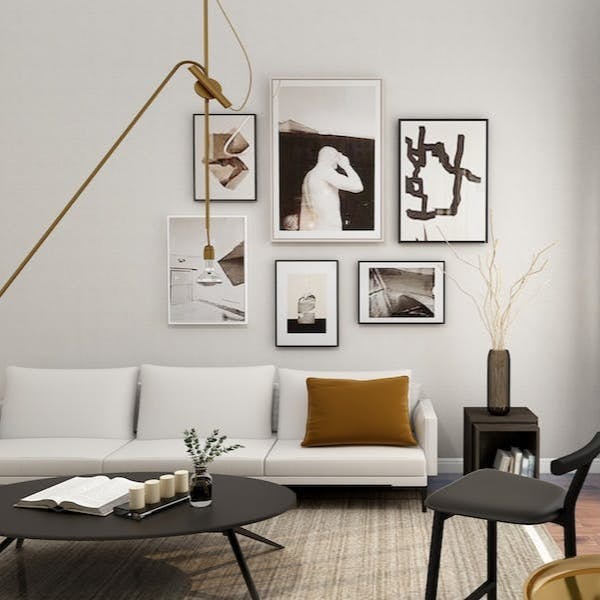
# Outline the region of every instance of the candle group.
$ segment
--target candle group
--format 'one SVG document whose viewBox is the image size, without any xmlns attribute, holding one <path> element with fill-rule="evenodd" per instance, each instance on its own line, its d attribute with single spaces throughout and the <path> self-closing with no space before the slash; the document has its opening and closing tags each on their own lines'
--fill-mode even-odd
<svg viewBox="0 0 600 600">
<path fill-rule="evenodd" d="M 162 500 L 172 499 L 176 494 L 189 493 L 189 472 L 186 470 L 179 470 L 172 474 L 161 475 L 159 479 L 150 479 L 142 483 L 135 483 L 129 489 L 129 507 L 133 510 L 141 510 L 147 505 L 157 504 Z"/>
</svg>

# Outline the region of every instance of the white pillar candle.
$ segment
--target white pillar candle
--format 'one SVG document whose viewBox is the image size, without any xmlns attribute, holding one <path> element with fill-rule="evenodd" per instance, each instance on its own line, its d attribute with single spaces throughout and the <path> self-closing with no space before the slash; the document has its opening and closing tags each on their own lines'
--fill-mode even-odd
<svg viewBox="0 0 600 600">
<path fill-rule="evenodd" d="M 138 483 L 132 485 L 129 489 L 129 508 L 133 510 L 141 509 L 145 508 L 145 485 L 142 483 Z"/>
<path fill-rule="evenodd" d="M 159 480 L 155 479 L 151 479 L 146 481 L 145 482 L 145 497 L 147 504 L 155 504 L 160 502 L 160 484 Z"/>
<path fill-rule="evenodd" d="M 189 493 L 189 474 L 188 470 L 178 470 L 174 472 L 175 490 L 176 493 Z"/>
<path fill-rule="evenodd" d="M 165 474 L 160 477 L 160 493 L 161 499 L 167 499 L 175 497 L 175 479 L 173 474 Z"/>
</svg>

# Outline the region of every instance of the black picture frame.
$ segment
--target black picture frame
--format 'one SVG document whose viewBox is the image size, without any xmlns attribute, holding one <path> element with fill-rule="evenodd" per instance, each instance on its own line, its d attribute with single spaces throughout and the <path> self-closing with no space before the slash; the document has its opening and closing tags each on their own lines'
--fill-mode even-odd
<svg viewBox="0 0 600 600">
<path fill-rule="evenodd" d="M 446 269 L 444 260 L 419 260 L 415 261 L 403 260 L 365 260 L 357 262 L 357 322 L 362 325 L 441 325 L 446 323 Z M 422 310 L 430 310 L 412 297 L 415 312 L 413 316 L 390 316 L 379 318 L 368 316 L 364 313 L 370 312 L 370 286 L 369 273 L 363 273 L 363 265 L 378 268 L 385 268 L 392 265 L 398 265 L 399 271 L 401 267 L 414 269 L 427 267 L 439 270 L 439 284 L 434 275 L 434 286 L 440 286 L 439 299 L 434 299 L 434 309 L 431 317 L 422 315 Z M 435 308 L 438 301 L 440 308 Z"/>
<path fill-rule="evenodd" d="M 419 244 L 428 243 L 488 243 L 489 189 L 489 120 L 485 118 L 400 118 L 398 122 L 398 169 L 399 177 L 398 200 L 398 242 Z M 437 239 L 428 239 L 428 232 L 438 235 L 437 229 L 428 228 L 423 224 L 423 239 L 408 239 L 409 235 L 406 231 L 409 219 L 404 200 L 405 196 L 421 197 L 418 193 L 428 195 L 422 178 L 420 186 L 415 184 L 416 195 L 406 191 L 408 174 L 403 166 L 405 143 L 405 132 L 403 132 L 403 124 L 410 124 L 414 127 L 414 123 L 432 123 L 438 125 L 445 123 L 452 125 L 462 123 L 470 124 L 477 123 L 483 126 L 483 142 L 481 150 L 485 155 L 479 160 L 483 174 L 473 172 L 469 174 L 484 179 L 480 194 L 484 197 L 483 213 L 480 219 L 478 234 L 471 237 L 446 235 Z M 435 223 L 440 218 L 458 216 L 450 214 L 445 215 L 440 211 L 460 210 L 460 195 L 466 176 L 462 176 L 458 184 L 458 189 L 451 185 L 447 196 L 452 201 L 449 208 L 431 208 L 427 211 L 413 209 L 412 213 L 427 212 L 427 219 L 423 218 L 423 222 Z M 459 205 L 453 208 L 457 193 Z M 469 165 L 461 166 L 465 170 L 469 170 Z M 430 213 L 438 213 L 433 218 Z M 428 145 L 433 143 L 427 140 Z"/>
<path fill-rule="evenodd" d="M 258 116 L 254 113 L 210 113 L 211 130 L 214 134 L 215 128 L 222 119 L 226 118 L 234 122 L 239 119 L 242 123 L 245 117 L 250 117 L 252 122 L 252 138 L 250 142 L 253 153 L 250 169 L 255 172 L 249 174 L 252 192 L 251 197 L 236 197 L 235 193 L 230 193 L 218 188 L 215 181 L 211 182 L 211 202 L 257 202 L 257 188 L 258 184 L 257 169 L 257 130 L 256 121 Z M 194 201 L 204 203 L 203 170 L 198 148 L 203 148 L 203 139 L 198 139 L 201 134 L 201 124 L 203 132 L 203 121 L 204 113 L 195 113 L 192 117 L 192 151 L 193 173 L 193 185 Z"/>
<path fill-rule="evenodd" d="M 324 348 L 339 347 L 339 261 L 334 259 L 318 259 L 314 260 L 292 259 L 274 260 L 275 274 L 275 346 L 279 348 L 290 347 L 313 348 Z M 327 317 L 334 325 L 333 343 L 325 341 L 329 334 L 316 331 L 281 332 L 283 322 L 289 327 L 289 321 L 286 307 L 281 307 L 280 289 L 281 279 L 280 266 L 285 264 L 294 265 L 309 264 L 328 263 L 334 266 L 334 282 L 333 291 L 335 295 L 334 301 L 335 313 L 335 318 Z M 316 340 L 312 336 L 323 335 L 324 343 L 310 343 Z M 289 343 L 281 343 L 285 335 L 290 337 Z"/>
</svg>

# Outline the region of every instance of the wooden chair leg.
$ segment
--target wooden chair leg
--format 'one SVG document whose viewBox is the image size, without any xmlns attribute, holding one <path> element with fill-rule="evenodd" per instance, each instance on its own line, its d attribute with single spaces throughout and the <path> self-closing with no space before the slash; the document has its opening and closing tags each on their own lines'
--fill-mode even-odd
<svg viewBox="0 0 600 600">
<path fill-rule="evenodd" d="M 444 522 L 447 517 L 446 514 L 435 511 L 434 516 L 431 541 L 426 590 L 425 596 L 425 600 L 436 600 L 442 548 Z"/>
</svg>

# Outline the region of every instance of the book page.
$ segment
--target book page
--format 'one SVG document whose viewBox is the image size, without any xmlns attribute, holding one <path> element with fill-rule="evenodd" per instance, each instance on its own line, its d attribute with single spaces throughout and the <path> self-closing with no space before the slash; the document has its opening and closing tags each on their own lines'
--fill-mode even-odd
<svg viewBox="0 0 600 600">
<path fill-rule="evenodd" d="M 85 494 L 90 490 L 102 485 L 106 482 L 110 481 L 108 477 L 104 476 L 96 476 L 92 477 L 74 477 L 21 499 L 22 502 L 41 502 L 47 500 L 51 500 L 57 504 L 65 500 L 71 500 L 76 495 Z"/>
<path fill-rule="evenodd" d="M 79 488 L 72 493 L 65 500 L 83 507 L 90 508 L 100 508 L 114 503 L 118 503 L 128 496 L 129 489 L 135 482 L 125 478 L 118 477 L 98 483 L 98 485 L 86 487 L 84 490 Z"/>
</svg>

